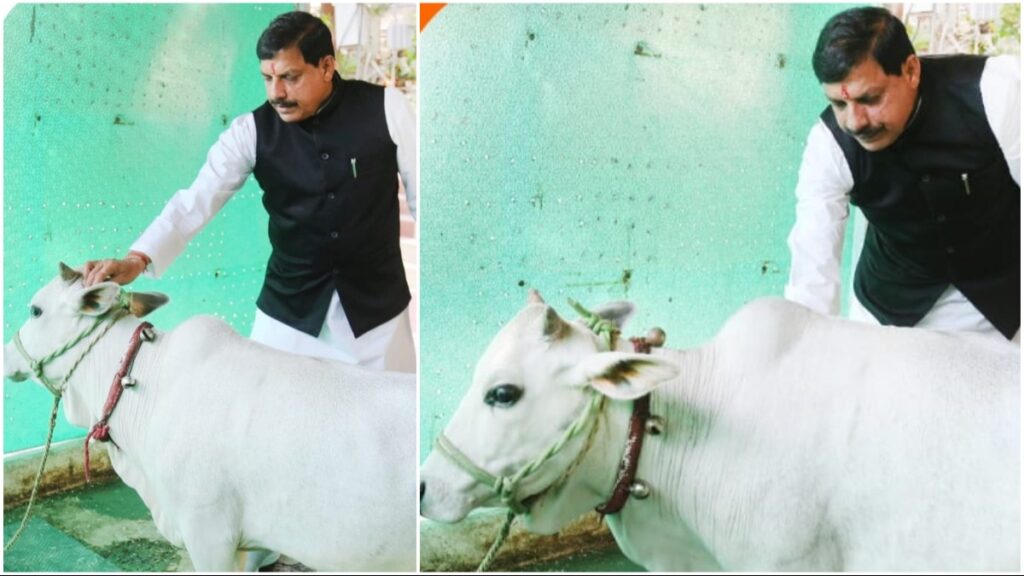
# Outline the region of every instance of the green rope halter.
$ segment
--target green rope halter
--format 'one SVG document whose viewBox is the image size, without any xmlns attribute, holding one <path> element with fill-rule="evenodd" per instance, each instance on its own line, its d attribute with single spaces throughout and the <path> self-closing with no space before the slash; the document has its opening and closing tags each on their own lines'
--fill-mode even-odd
<svg viewBox="0 0 1024 576">
<path fill-rule="evenodd" d="M 516 514 L 521 514 L 528 511 L 516 494 L 518 486 L 526 477 L 535 472 L 596 420 L 604 405 L 605 397 L 600 394 L 593 394 L 588 404 L 581 414 L 565 429 L 559 439 L 552 444 L 533 460 L 525 465 L 511 476 L 495 476 L 477 465 L 457 448 L 442 432 L 435 441 L 435 447 L 445 456 L 480 483 L 491 487 L 503 505 Z"/>
<path fill-rule="evenodd" d="M 87 354 L 115 323 L 122 317 L 128 314 L 131 302 L 131 293 L 126 290 L 120 290 L 117 301 L 108 311 L 94 320 L 93 324 L 84 331 L 50 354 L 38 360 L 34 360 L 24 347 L 20 337 L 20 330 L 16 332 L 13 340 L 19 352 L 28 363 L 33 373 L 46 388 L 56 397 L 60 397 L 67 386 L 67 382 Z M 98 329 L 104 322 L 109 320 L 107 326 L 85 349 L 58 385 L 47 378 L 44 372 L 45 366 L 66 353 Z"/>
<path fill-rule="evenodd" d="M 573 299 L 568 299 L 568 303 L 580 316 L 587 327 L 599 337 L 603 337 L 610 350 L 614 350 L 616 339 L 620 332 L 613 322 L 597 315 L 592 312 Z"/>
<path fill-rule="evenodd" d="M 604 409 L 606 397 L 592 391 L 590 401 L 581 413 L 563 432 L 561 436 L 539 455 L 510 476 L 497 476 L 483 469 L 457 448 L 442 431 L 436 439 L 434 447 L 441 454 L 480 483 L 490 487 L 509 512 L 497 538 L 478 567 L 477 572 L 487 571 L 507 537 L 515 517 L 529 511 L 517 495 L 517 489 L 522 480 L 536 471 L 559 452 L 571 441 L 589 427 L 591 432 L 587 442 L 592 439 L 600 414 Z M 570 298 L 569 303 L 585 321 L 588 328 L 605 339 L 609 349 L 614 349 L 614 342 L 619 331 L 613 323 L 596 315 Z"/>
</svg>

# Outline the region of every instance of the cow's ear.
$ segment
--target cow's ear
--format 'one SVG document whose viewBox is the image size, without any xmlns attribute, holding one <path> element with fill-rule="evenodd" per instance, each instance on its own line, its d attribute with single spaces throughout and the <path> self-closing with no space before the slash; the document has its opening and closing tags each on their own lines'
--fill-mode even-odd
<svg viewBox="0 0 1024 576">
<path fill-rule="evenodd" d="M 136 292 L 131 293 L 130 308 L 131 315 L 141 318 L 160 307 L 169 302 L 169 297 L 162 293 Z"/>
<path fill-rule="evenodd" d="M 621 329 L 632 316 L 636 307 L 631 302 L 619 300 L 606 303 L 593 310 L 594 314 L 602 319 L 610 321 L 617 329 Z"/>
<path fill-rule="evenodd" d="M 547 341 L 553 341 L 561 338 L 568 333 L 568 327 L 553 308 L 547 307 L 544 315 L 543 326 L 543 338 Z"/>
<path fill-rule="evenodd" d="M 89 316 L 98 316 L 107 312 L 114 304 L 118 303 L 121 289 L 120 285 L 114 282 L 102 282 L 81 290 L 74 296 L 72 301 L 73 305 L 81 314 Z"/>
<path fill-rule="evenodd" d="M 613 352 L 606 352 L 589 356 L 577 366 L 576 381 L 588 384 L 601 393 L 615 400 L 633 400 L 647 394 L 664 381 L 674 378 L 679 373 L 676 366 L 658 357 L 644 354 Z"/>
</svg>

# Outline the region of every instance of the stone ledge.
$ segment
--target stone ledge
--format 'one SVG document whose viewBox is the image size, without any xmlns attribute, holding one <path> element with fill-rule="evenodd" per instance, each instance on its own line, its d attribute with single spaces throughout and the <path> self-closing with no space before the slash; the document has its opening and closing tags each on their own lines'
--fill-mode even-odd
<svg viewBox="0 0 1024 576">
<path fill-rule="evenodd" d="M 84 438 L 79 438 L 52 444 L 37 498 L 86 485 L 84 474 Z M 28 501 L 43 453 L 42 447 L 12 453 L 4 456 L 4 510 L 21 505 Z M 115 478 L 106 449 L 99 443 L 94 443 L 90 452 L 91 476 L 94 483 L 101 483 Z"/>
<path fill-rule="evenodd" d="M 473 572 L 484 557 L 498 534 L 506 514 L 504 510 L 485 510 L 473 514 L 457 524 L 443 524 L 425 519 L 420 519 L 420 572 Z M 585 552 L 601 551 L 616 547 L 615 541 L 607 527 L 596 513 L 591 513 L 570 524 L 557 534 L 546 536 L 532 534 L 525 531 L 518 520 L 514 523 L 509 536 L 498 555 L 491 569 L 496 572 L 529 569 L 530 565 L 559 559 Z"/>
</svg>

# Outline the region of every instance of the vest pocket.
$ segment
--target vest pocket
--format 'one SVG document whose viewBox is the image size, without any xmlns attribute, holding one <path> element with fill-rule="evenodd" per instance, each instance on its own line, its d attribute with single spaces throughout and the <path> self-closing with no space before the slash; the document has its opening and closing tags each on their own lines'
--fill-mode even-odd
<svg viewBox="0 0 1024 576">
<path fill-rule="evenodd" d="M 1009 208 L 1010 195 L 1019 195 L 1019 188 L 1013 180 L 1004 162 L 1000 159 L 981 169 L 962 173 L 960 179 L 960 193 L 964 195 L 968 214 L 971 220 L 977 224 L 984 225 L 991 225 L 1001 219 L 1000 215 Z"/>
<path fill-rule="evenodd" d="M 388 156 L 385 154 L 375 154 L 373 155 L 366 155 L 350 156 L 347 161 L 349 170 L 349 176 L 358 181 L 371 179 L 376 175 L 385 170 L 388 163 Z"/>
<path fill-rule="evenodd" d="M 391 202 L 386 198 L 397 191 L 397 172 L 396 161 L 393 151 L 389 153 L 367 154 L 349 157 L 346 162 L 349 172 L 352 193 L 349 207 L 360 220 L 368 219 L 372 221 L 377 218 L 391 206 Z"/>
</svg>

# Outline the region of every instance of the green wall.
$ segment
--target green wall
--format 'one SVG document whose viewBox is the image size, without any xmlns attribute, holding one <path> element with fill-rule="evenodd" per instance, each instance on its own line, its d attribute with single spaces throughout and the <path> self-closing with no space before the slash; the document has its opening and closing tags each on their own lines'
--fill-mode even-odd
<svg viewBox="0 0 1024 576">
<path fill-rule="evenodd" d="M 421 36 L 422 325 L 421 398 L 421 454 L 424 458 L 469 384 L 476 361 L 495 332 L 524 305 L 528 288 L 538 288 L 548 301 L 568 316 L 567 296 L 592 306 L 611 299 L 631 299 L 639 306 L 630 335 L 657 324 L 666 329 L 671 347 L 691 346 L 707 341 L 739 306 L 758 296 L 781 295 L 790 270 L 786 238 L 795 218 L 794 191 L 803 143 L 825 102 L 809 63 L 819 28 L 842 7 L 817 5 L 633 5 L 449 5 L 436 16 Z"/>
<path fill-rule="evenodd" d="M 30 296 L 56 275 L 58 261 L 77 266 L 89 259 L 122 256 L 176 190 L 191 185 L 212 143 L 233 118 L 259 106 L 265 97 L 254 49 L 258 36 L 275 15 L 293 9 L 293 4 L 233 5 L 107 5 L 21 4 L 12 9 L 4 23 L 4 339 L 8 342 L 26 318 Z M 140 279 L 133 285 L 136 290 L 156 290 L 169 294 L 173 302 L 150 317 L 160 330 L 172 328 L 189 315 L 219 315 L 242 334 L 248 334 L 269 248 L 259 189 L 251 179 L 159 281 Z M 4 382 L 4 453 L 43 444 L 52 397 L 38 384 Z M 87 431 L 71 427 L 61 418 L 55 439 L 84 436 Z"/>
</svg>

